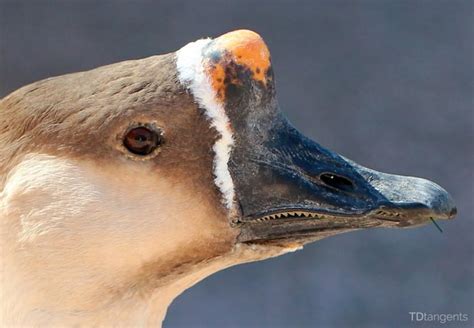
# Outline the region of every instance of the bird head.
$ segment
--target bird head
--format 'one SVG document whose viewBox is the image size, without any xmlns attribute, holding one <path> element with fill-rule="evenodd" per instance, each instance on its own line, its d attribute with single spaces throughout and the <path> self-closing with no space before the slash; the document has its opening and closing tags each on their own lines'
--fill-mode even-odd
<svg viewBox="0 0 474 328">
<path fill-rule="evenodd" d="M 189 44 L 174 53 L 118 63 L 87 71 L 50 78 L 19 89 L 0 101 L 0 208 L 3 257 L 13 281 L 27 282 L 25 289 L 37 296 L 21 299 L 40 308 L 46 294 L 54 309 L 99 307 L 112 299 L 132 292 L 142 294 L 175 281 L 173 277 L 186 276 L 200 268 L 211 267 L 217 258 L 222 262 L 193 278 L 190 284 L 226 266 L 277 255 L 316 240 L 343 232 L 376 227 L 409 227 L 426 223 L 431 219 L 451 219 L 456 211 L 452 199 L 441 187 L 425 179 L 386 174 L 363 167 L 307 138 L 288 122 L 277 103 L 270 53 L 262 38 L 254 32 L 242 30 L 228 33 L 214 39 L 204 39 Z M 103 298 L 105 289 L 111 297 Z"/>
</svg>

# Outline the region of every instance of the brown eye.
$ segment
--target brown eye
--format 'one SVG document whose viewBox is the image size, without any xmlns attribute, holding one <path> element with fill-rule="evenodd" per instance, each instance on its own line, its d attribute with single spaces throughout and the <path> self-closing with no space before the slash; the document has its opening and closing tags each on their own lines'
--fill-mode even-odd
<svg viewBox="0 0 474 328">
<path fill-rule="evenodd" d="M 153 130 L 143 126 L 144 127 L 137 127 L 129 130 L 126 134 L 123 141 L 124 146 L 132 153 L 134 154 L 143 156 L 151 154 L 161 143 L 161 137 L 158 133 Z"/>
</svg>

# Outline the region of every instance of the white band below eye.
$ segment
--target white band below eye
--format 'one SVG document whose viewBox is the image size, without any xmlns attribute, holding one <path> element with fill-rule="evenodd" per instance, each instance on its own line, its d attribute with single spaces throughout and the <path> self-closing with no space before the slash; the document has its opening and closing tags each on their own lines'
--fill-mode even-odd
<svg viewBox="0 0 474 328">
<path fill-rule="evenodd" d="M 200 108 L 204 109 L 207 117 L 209 118 L 211 126 L 215 128 L 220 135 L 213 147 L 215 155 L 213 166 L 213 170 L 215 178 L 214 181 L 221 192 L 223 196 L 223 202 L 228 209 L 232 209 L 234 202 L 234 184 L 228 168 L 228 164 L 232 147 L 234 142 L 229 120 L 221 103 L 217 101 L 217 96 L 204 69 L 202 52 L 204 47 L 210 43 L 212 39 L 202 39 L 188 44 L 176 52 L 176 62 L 179 80 L 186 87 L 190 90 Z"/>
</svg>

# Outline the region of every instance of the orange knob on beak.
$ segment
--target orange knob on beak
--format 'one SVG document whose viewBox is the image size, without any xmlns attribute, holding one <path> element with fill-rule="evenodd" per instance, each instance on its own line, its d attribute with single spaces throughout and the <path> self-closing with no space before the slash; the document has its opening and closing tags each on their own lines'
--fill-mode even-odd
<svg viewBox="0 0 474 328">
<path fill-rule="evenodd" d="M 261 83 L 265 86 L 267 83 L 269 70 L 271 67 L 270 53 L 264 41 L 257 33 L 247 30 L 239 30 L 227 33 L 213 40 L 206 51 L 206 56 L 208 61 L 206 65 L 206 70 L 211 82 L 211 84 L 217 95 L 219 100 L 225 101 L 225 93 L 228 84 L 242 84 L 244 79 L 249 77 L 255 81 Z"/>
</svg>

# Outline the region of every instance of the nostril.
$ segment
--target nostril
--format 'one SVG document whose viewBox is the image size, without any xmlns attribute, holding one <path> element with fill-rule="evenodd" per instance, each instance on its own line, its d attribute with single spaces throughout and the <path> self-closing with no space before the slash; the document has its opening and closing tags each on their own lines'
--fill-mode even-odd
<svg viewBox="0 0 474 328">
<path fill-rule="evenodd" d="M 353 182 L 344 177 L 330 173 L 324 173 L 319 176 L 321 181 L 330 187 L 345 191 L 352 191 L 354 188 Z"/>
</svg>

